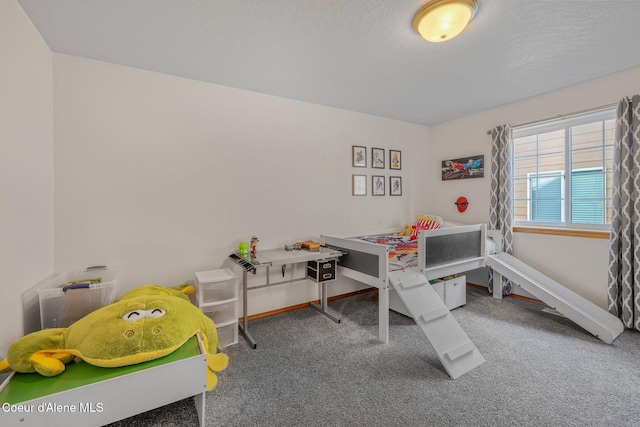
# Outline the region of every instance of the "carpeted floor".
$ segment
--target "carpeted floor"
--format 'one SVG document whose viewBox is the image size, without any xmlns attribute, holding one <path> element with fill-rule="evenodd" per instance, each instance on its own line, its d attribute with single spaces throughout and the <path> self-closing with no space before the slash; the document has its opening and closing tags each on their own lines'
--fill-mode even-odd
<svg viewBox="0 0 640 427">
<path fill-rule="evenodd" d="M 390 318 L 390 343 L 386 345 L 377 342 L 377 291 L 370 292 L 334 301 L 328 306 L 342 315 L 342 324 L 335 324 L 314 310 L 306 308 L 250 322 L 250 331 L 258 343 L 257 349 L 251 349 L 241 336 L 239 343 L 225 350 L 231 359 L 228 369 L 219 374 L 219 384 L 207 397 L 206 421 L 208 426 L 585 426 L 640 426 L 640 333 L 627 330 L 609 346 L 565 318 L 542 311 L 543 304 L 512 298 L 495 300 L 483 290 L 469 287 L 467 291 L 467 305 L 452 312 L 485 358 L 486 363 L 454 380 L 447 376 L 435 352 L 413 320 L 391 311 Z M 115 423 L 110 426 L 197 426 L 198 422 L 192 399 L 188 399 Z"/>
</svg>

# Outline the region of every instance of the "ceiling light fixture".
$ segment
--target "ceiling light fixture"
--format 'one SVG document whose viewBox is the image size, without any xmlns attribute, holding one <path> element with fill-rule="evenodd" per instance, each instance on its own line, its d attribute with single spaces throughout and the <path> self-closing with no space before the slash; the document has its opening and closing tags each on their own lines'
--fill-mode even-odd
<svg viewBox="0 0 640 427">
<path fill-rule="evenodd" d="M 477 11 L 477 0 L 431 0 L 418 11 L 413 21 L 413 28 L 426 40 L 430 42 L 441 42 L 449 40 L 461 33 Z"/>
</svg>

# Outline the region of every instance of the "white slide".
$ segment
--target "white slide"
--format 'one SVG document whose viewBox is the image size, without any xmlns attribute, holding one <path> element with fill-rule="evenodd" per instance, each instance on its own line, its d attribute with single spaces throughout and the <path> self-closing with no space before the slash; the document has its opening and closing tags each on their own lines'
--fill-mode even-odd
<svg viewBox="0 0 640 427">
<path fill-rule="evenodd" d="M 425 277 L 417 270 L 409 269 L 405 271 L 394 271 L 389 273 L 389 281 L 436 351 L 446 371 L 452 379 L 456 378 L 485 362 L 483 357 Z"/>
<path fill-rule="evenodd" d="M 616 317 L 605 310 L 514 257 L 506 253 L 487 256 L 486 263 L 496 273 L 503 276 L 535 297 L 562 314 L 604 342 L 611 344 L 624 330 L 623 323 Z M 494 277 L 494 283 L 501 283 L 500 277 Z M 497 298 L 501 298 L 501 292 L 493 291 Z"/>
</svg>

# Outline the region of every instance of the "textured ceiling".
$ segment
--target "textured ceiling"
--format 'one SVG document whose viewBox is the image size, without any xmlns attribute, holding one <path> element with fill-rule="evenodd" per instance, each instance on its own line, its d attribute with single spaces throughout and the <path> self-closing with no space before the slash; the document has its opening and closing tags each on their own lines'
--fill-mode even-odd
<svg viewBox="0 0 640 427">
<path fill-rule="evenodd" d="M 421 124 L 432 125 L 629 68 L 640 65 L 640 0 L 479 0 L 478 12 L 468 28 L 458 37 L 446 43 L 429 44 L 413 31 L 411 24 L 414 15 L 426 1 L 421 0 L 18 0 L 53 51 L 239 88 Z"/>
</svg>

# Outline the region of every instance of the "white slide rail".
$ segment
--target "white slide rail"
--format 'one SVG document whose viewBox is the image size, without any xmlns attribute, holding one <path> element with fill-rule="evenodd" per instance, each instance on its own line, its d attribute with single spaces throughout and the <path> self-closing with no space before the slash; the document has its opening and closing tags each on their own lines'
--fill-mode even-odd
<svg viewBox="0 0 640 427">
<path fill-rule="evenodd" d="M 512 282 L 562 314 L 569 319 L 609 345 L 624 331 L 624 326 L 618 318 L 590 301 L 579 295 L 509 254 L 505 253 L 487 256 L 486 264 L 498 274 L 494 276 L 494 295 L 501 295 L 502 291 L 501 286 L 495 286 L 502 283 L 500 275 L 505 277 Z"/>
</svg>

